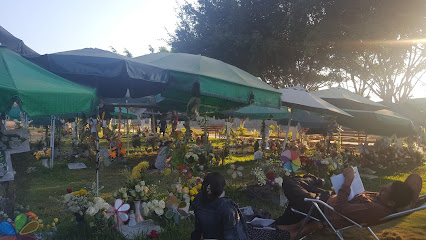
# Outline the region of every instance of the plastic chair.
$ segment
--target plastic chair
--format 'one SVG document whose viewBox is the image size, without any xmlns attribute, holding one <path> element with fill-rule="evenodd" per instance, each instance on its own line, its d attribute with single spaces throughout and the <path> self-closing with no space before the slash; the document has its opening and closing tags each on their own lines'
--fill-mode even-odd
<svg viewBox="0 0 426 240">
<path fill-rule="evenodd" d="M 339 238 L 339 239 L 344 240 L 343 236 L 341 234 L 342 231 L 356 227 L 361 228 L 367 228 L 376 240 L 380 240 L 379 239 L 370 227 L 371 225 L 364 224 L 362 223 L 358 223 L 334 210 L 334 208 L 330 206 L 326 203 L 318 199 L 313 199 L 305 198 L 303 201 L 312 202 L 312 206 L 308 213 L 304 213 L 292 208 L 291 211 L 307 216 L 299 229 L 295 239 L 299 239 L 302 231 L 305 226 L 310 219 L 321 222 L 321 220 L 311 216 L 312 212 L 316 208 L 330 227 L 333 231 Z M 420 196 L 415 205 L 414 208 L 396 213 L 387 216 L 381 219 L 378 223 L 373 225 L 378 225 L 389 221 L 395 219 L 404 217 L 409 215 L 415 212 L 426 209 L 426 194 Z M 339 229 L 335 228 L 327 218 L 324 213 L 319 206 L 320 205 L 330 209 L 339 215 L 353 224 Z"/>
</svg>

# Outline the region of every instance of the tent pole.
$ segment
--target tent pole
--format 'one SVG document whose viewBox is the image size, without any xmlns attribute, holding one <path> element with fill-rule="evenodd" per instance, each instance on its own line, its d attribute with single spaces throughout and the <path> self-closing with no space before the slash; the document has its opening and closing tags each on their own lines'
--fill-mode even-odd
<svg viewBox="0 0 426 240">
<path fill-rule="evenodd" d="M 128 107 L 126 108 L 127 110 L 127 123 L 126 121 L 127 129 L 127 147 L 126 156 L 128 156 L 129 148 L 129 122 Z"/>
<path fill-rule="evenodd" d="M 51 148 L 51 155 L 50 164 L 50 168 L 53 168 L 54 154 L 54 145 L 55 129 L 55 116 L 52 115 L 51 118 L 51 144 L 50 142 Z"/>
<path fill-rule="evenodd" d="M 285 151 L 287 141 L 289 130 L 290 132 L 290 127 L 293 114 L 293 110 L 294 109 L 290 108 L 290 116 L 288 121 L 288 125 L 286 126 L 288 126 L 285 136 L 283 146 L 282 152 Z"/>
<path fill-rule="evenodd" d="M 99 170 L 100 162 L 99 145 L 99 135 L 97 132 L 96 141 L 96 172 L 96 196 L 99 197 Z"/>
</svg>

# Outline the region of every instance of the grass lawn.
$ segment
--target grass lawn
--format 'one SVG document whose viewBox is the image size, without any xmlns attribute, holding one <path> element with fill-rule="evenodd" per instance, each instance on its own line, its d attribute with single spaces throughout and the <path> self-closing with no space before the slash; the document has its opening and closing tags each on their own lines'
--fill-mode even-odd
<svg viewBox="0 0 426 240">
<path fill-rule="evenodd" d="M 56 239 L 123 239 L 118 235 L 112 232 L 96 233 L 87 226 L 76 227 L 71 215 L 63 211 L 59 203 L 52 201 L 50 197 L 61 199 L 69 187 L 75 190 L 85 187 L 96 181 L 95 162 L 83 161 L 89 168 L 78 170 L 68 170 L 66 161 L 59 158 L 55 160 L 54 170 L 42 167 L 41 162 L 36 160 L 32 153 L 13 154 L 12 161 L 16 172 L 15 181 L 11 183 L 11 187 L 16 190 L 16 202 L 25 205 L 29 205 L 31 210 L 47 221 L 51 221 L 56 217 L 60 219 Z M 219 171 L 226 177 L 227 183 L 226 194 L 241 206 L 249 205 L 264 209 L 271 213 L 273 218 L 283 214 L 284 208 L 272 203 L 270 199 L 261 200 L 250 198 L 241 188 L 245 185 L 257 184 L 255 178 L 250 174 L 250 170 L 256 166 L 256 161 L 252 161 L 252 154 L 238 154 L 228 157 L 226 164 L 235 163 L 239 166 L 244 166 L 243 176 L 234 181 L 226 172 L 230 166 L 221 166 L 210 169 L 210 171 Z M 388 236 L 383 239 L 398 239 L 394 235 L 403 239 L 425 239 L 426 229 L 426 212 L 422 211 L 400 220 L 396 220 L 373 228 L 379 237 Z M 127 162 L 117 163 L 103 168 L 100 172 L 100 185 L 105 187 L 99 194 L 111 204 L 113 200 L 112 193 L 122 187 L 126 180 L 120 172 L 126 168 L 131 168 L 143 160 L 153 163 L 157 152 L 147 153 L 140 157 L 128 159 Z M 187 239 L 193 228 L 193 223 L 191 218 L 184 220 L 178 225 L 165 221 L 159 222 L 164 230 L 159 239 Z M 409 173 L 397 173 L 399 174 L 383 173 L 378 179 L 370 180 L 363 180 L 367 190 L 378 191 L 380 186 L 395 179 L 404 180 Z M 158 186 L 158 194 L 154 197 L 158 199 L 166 197 L 169 191 L 169 186 L 174 182 L 173 178 L 158 174 L 150 177 Z M 369 239 L 368 232 L 358 229 L 344 233 L 345 239 Z M 329 232 L 324 230 L 307 237 L 309 239 L 338 239 Z M 420 174 L 426 181 L 426 166 L 422 166 L 412 171 Z M 36 171 L 32 173 L 26 173 L 27 168 L 36 166 Z M 215 141 L 213 145 L 221 145 L 222 141 Z M 426 188 L 423 188 L 422 193 L 426 193 Z M 67 150 L 67 143 L 65 145 L 63 150 Z M 137 239 L 145 239 L 141 237 Z"/>
</svg>

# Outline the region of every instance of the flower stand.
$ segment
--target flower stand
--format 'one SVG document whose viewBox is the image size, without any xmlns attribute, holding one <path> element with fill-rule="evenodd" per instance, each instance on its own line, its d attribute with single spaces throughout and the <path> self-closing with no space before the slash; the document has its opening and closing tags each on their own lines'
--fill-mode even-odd
<svg viewBox="0 0 426 240">
<path fill-rule="evenodd" d="M 41 159 L 42 163 L 43 166 L 47 168 L 50 168 L 49 163 L 48 164 L 49 159 Z"/>
<path fill-rule="evenodd" d="M 141 202 L 139 201 L 134 201 L 135 211 L 135 218 L 136 222 L 140 222 L 144 221 L 144 220 L 141 214 L 140 210 L 140 206 Z"/>
</svg>

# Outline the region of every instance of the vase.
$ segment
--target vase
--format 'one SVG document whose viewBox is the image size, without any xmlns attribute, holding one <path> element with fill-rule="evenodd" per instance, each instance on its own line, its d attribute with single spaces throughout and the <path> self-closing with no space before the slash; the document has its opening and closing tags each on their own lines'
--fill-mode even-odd
<svg viewBox="0 0 426 240">
<path fill-rule="evenodd" d="M 282 191 L 280 191 L 279 198 L 279 205 L 281 206 L 285 206 L 285 204 L 286 204 L 288 200 Z"/>
<path fill-rule="evenodd" d="M 47 168 L 50 168 L 48 164 L 48 160 L 50 159 L 41 159 L 42 163 L 43 166 Z"/>
<path fill-rule="evenodd" d="M 140 206 L 141 202 L 139 201 L 134 201 L 135 211 L 135 218 L 136 222 L 140 222 L 144 221 L 144 220 L 141 214 L 140 210 Z"/>
</svg>

